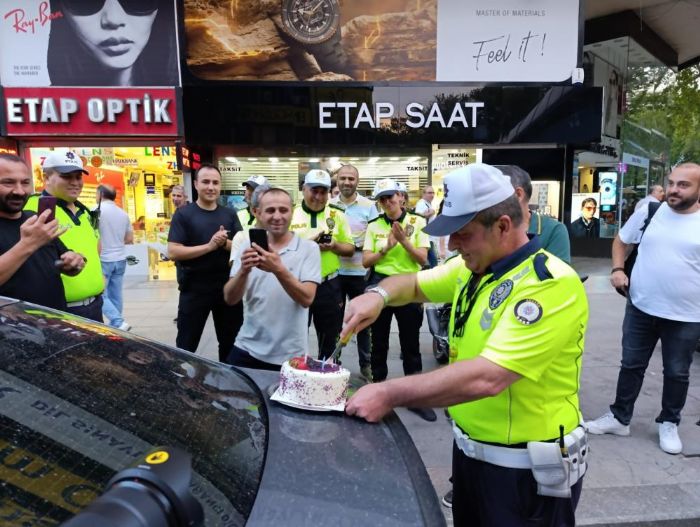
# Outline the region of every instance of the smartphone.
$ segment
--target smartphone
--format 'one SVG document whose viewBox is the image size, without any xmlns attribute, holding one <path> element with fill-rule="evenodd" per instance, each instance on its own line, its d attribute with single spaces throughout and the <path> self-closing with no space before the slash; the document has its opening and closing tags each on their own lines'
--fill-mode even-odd
<svg viewBox="0 0 700 527">
<path fill-rule="evenodd" d="M 328 244 L 332 242 L 332 236 L 330 233 L 326 233 L 324 232 L 318 237 L 317 242 L 317 243 L 322 244 Z"/>
<path fill-rule="evenodd" d="M 41 195 L 38 200 L 38 206 L 37 215 L 41 215 L 46 209 L 51 211 L 48 217 L 45 221 L 47 223 L 55 219 L 55 211 L 57 200 L 57 198 L 53 196 L 47 196 Z"/>
<path fill-rule="evenodd" d="M 249 234 L 249 238 L 252 246 L 252 243 L 255 243 L 259 246 L 266 251 L 270 251 L 269 250 L 267 235 L 267 231 L 264 229 L 256 228 L 252 228 L 248 230 Z"/>
</svg>

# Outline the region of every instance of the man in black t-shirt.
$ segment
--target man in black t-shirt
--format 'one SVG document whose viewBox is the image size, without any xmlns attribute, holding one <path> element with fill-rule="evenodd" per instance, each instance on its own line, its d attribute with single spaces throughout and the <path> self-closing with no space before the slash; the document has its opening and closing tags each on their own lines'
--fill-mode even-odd
<svg viewBox="0 0 700 527">
<path fill-rule="evenodd" d="M 22 159 L 10 154 L 0 154 L 0 295 L 19 299 L 66 311 L 66 301 L 60 273 L 75 275 L 81 271 L 85 264 L 83 257 L 67 249 L 57 237 L 64 231 L 59 228 L 57 220 L 47 221 L 50 211 L 44 211 L 40 216 L 22 210 L 30 194 L 31 182 L 31 171 Z"/>
<path fill-rule="evenodd" d="M 228 279 L 229 271 L 229 254 L 233 235 L 242 229 L 235 211 L 217 204 L 221 189 L 221 174 L 216 166 L 205 164 L 196 171 L 194 184 L 199 196 L 195 202 L 178 209 L 172 218 L 168 239 L 168 256 L 180 265 L 181 273 L 179 280 L 180 295 L 178 309 L 176 346 L 186 350 L 196 352 L 208 315 L 212 313 L 219 346 L 219 360 L 223 362 L 228 355 L 243 321 L 242 304 L 228 306 L 223 299 L 223 288 Z"/>
</svg>

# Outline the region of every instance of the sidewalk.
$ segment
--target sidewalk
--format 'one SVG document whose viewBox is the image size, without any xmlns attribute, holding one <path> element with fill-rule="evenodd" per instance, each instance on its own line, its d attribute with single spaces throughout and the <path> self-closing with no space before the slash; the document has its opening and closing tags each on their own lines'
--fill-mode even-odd
<svg viewBox="0 0 700 527">
<path fill-rule="evenodd" d="M 657 425 L 653 422 L 660 408 L 662 377 L 660 352 L 658 348 L 651 361 L 637 405 L 629 437 L 591 436 L 591 458 L 577 515 L 578 526 L 623 525 L 639 527 L 654 525 L 700 526 L 700 426 L 694 425 L 700 418 L 700 353 L 691 369 L 691 384 L 680 430 L 685 450 L 678 456 L 667 455 L 658 448 Z M 610 260 L 576 257 L 573 262 L 580 273 L 590 275 L 585 285 L 589 296 L 590 315 L 582 376 L 581 405 L 585 419 L 594 418 L 606 411 L 613 399 L 620 358 L 620 343 L 624 301 L 608 284 Z M 176 327 L 173 322 L 177 309 L 177 291 L 175 282 L 150 282 L 127 279 L 124 292 L 126 320 L 133 325 L 133 333 L 171 345 L 175 343 Z M 405 409 L 397 409 L 398 413 L 414 440 L 439 496 L 449 490 L 450 461 L 452 437 L 450 428 L 440 409 L 436 423 L 427 423 Z M 216 338 L 210 318 L 197 353 L 215 361 L 217 357 Z M 421 347 L 425 371 L 436 368 L 437 364 L 432 355 L 432 338 L 425 322 L 421 329 Z M 389 377 L 402 376 L 397 334 L 394 326 L 390 344 Z M 343 366 L 359 374 L 355 344 L 350 343 L 342 355 Z M 451 526 L 451 513 L 444 509 Z M 315 349 L 315 335 L 310 341 Z"/>
</svg>

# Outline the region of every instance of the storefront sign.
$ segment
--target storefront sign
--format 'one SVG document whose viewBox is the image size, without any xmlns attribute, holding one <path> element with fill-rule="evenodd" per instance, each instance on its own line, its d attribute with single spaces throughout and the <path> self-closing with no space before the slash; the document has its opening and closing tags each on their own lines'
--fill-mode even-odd
<svg viewBox="0 0 700 527">
<path fill-rule="evenodd" d="M 196 152 L 185 146 L 180 145 L 178 148 L 178 158 L 179 166 L 192 170 L 198 170 L 201 166 L 201 155 L 197 152 Z"/>
<path fill-rule="evenodd" d="M 143 135 L 178 136 L 176 95 L 174 89 L 98 88 L 81 89 L 71 88 L 5 88 L 5 109 L 8 135 L 94 135 L 105 136 Z"/>
<path fill-rule="evenodd" d="M 8 139 L 0 137 L 0 154 L 9 154 L 18 155 L 18 148 L 16 142 Z"/>
<path fill-rule="evenodd" d="M 411 102 L 406 105 L 401 115 L 397 115 L 395 107 L 391 102 L 378 102 L 371 106 L 366 103 L 346 102 L 318 102 L 319 128 L 359 128 L 363 125 L 373 128 L 380 128 L 383 122 L 389 125 L 392 119 L 399 117 L 405 118 L 405 124 L 411 128 L 427 128 L 434 125 L 444 128 L 459 126 L 463 128 L 476 127 L 478 119 L 478 110 L 484 108 L 484 102 L 456 102 L 450 107 L 444 107 L 436 102 L 429 106 L 416 102 Z"/>
<path fill-rule="evenodd" d="M 648 170 L 650 164 L 649 159 L 631 154 L 627 153 L 623 153 L 623 158 L 622 160 L 624 164 L 632 166 L 640 167 Z"/>
</svg>

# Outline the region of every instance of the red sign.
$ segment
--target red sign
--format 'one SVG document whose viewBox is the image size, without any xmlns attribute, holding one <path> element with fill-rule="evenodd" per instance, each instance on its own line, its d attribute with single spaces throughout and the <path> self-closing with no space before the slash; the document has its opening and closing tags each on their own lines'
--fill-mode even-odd
<svg viewBox="0 0 700 527">
<path fill-rule="evenodd" d="M 178 136 L 178 114 L 175 88 L 14 88 L 4 88 L 7 129 L 8 136 L 51 135 L 130 136 Z"/>
</svg>

